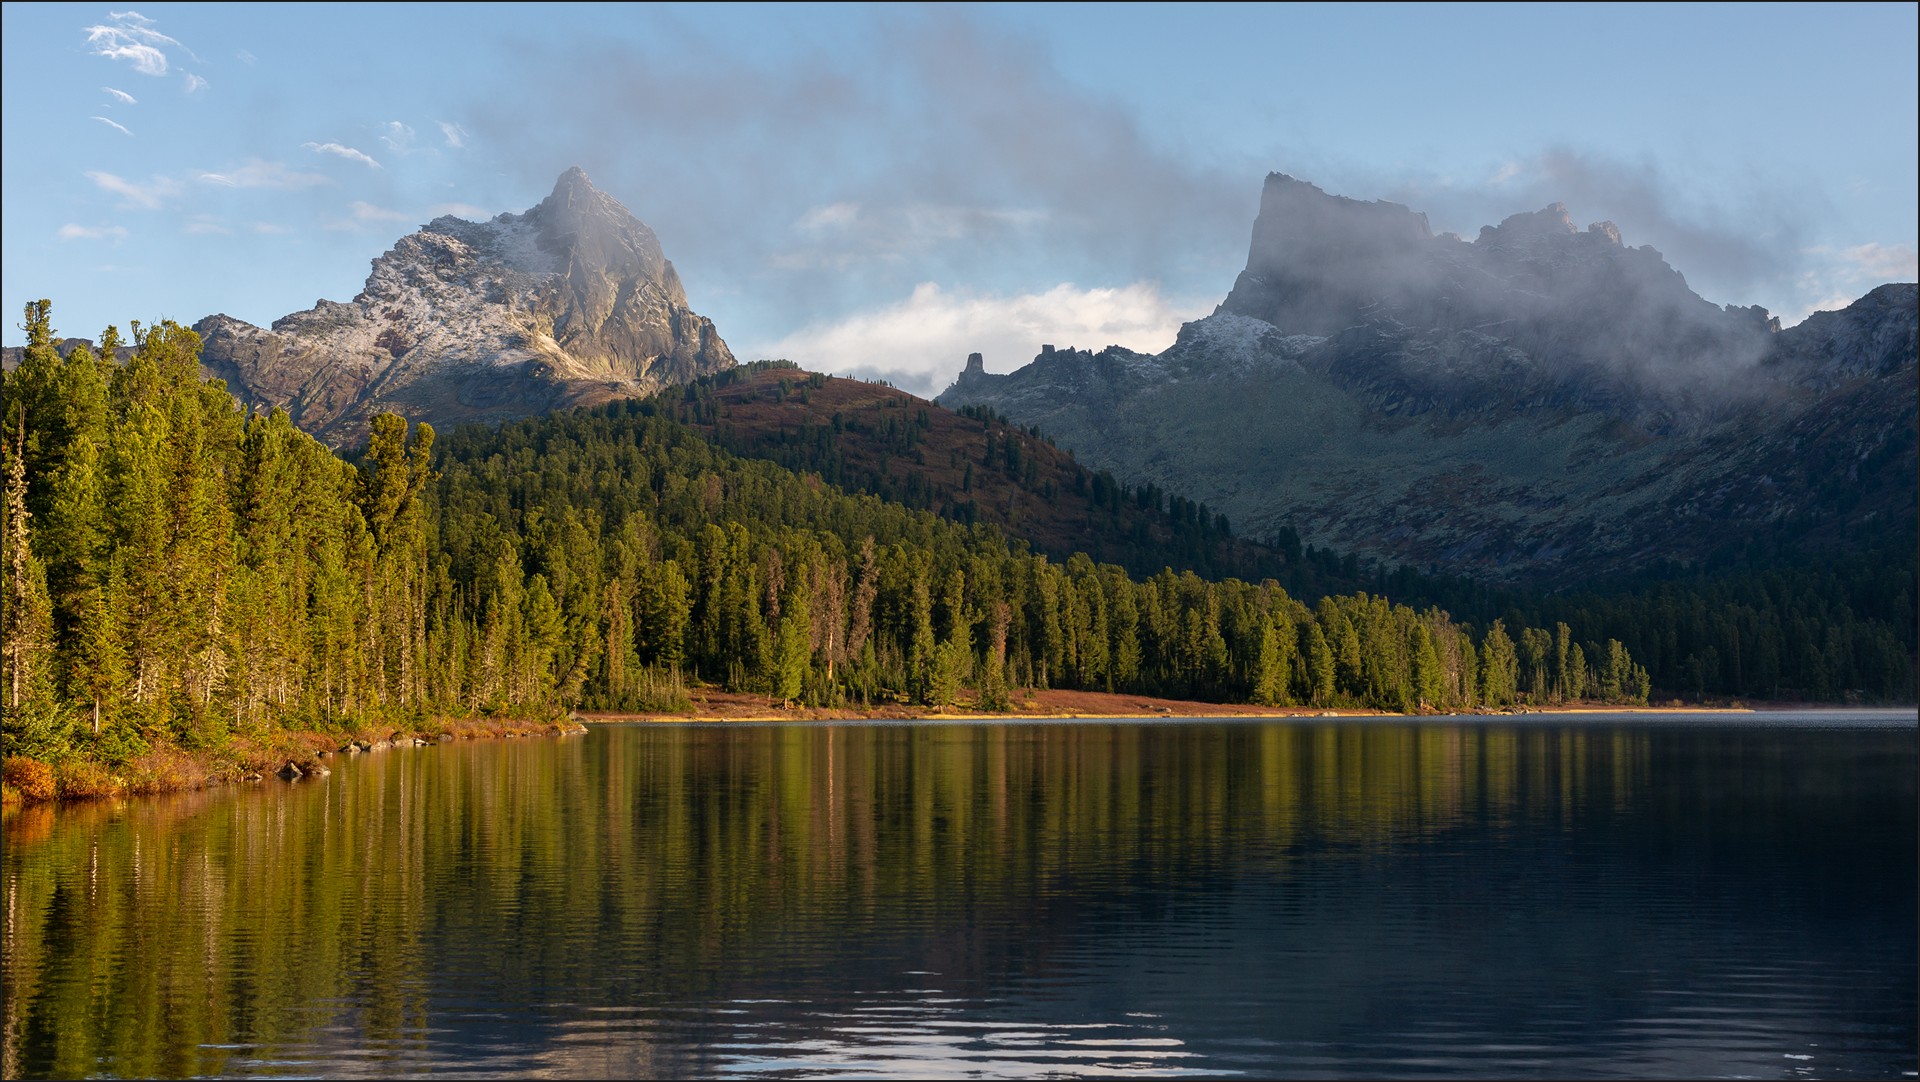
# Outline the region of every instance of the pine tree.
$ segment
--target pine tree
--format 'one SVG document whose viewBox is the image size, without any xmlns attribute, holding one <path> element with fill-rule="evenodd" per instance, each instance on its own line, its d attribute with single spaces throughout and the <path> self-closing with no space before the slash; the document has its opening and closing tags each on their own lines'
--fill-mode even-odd
<svg viewBox="0 0 1920 1082">
<path fill-rule="evenodd" d="M 1336 664 L 1331 648 L 1318 622 L 1310 622 L 1308 626 L 1308 644 L 1306 653 L 1308 686 L 1310 698 L 1314 705 L 1325 706 L 1332 702 L 1335 690 L 1335 678 Z"/>
<path fill-rule="evenodd" d="M 812 619 L 809 591 L 801 580 L 788 593 L 780 619 L 774 655 L 774 672 L 772 696 L 787 706 L 801 697 L 809 671 L 811 650 L 809 644 Z"/>
<path fill-rule="evenodd" d="M 1503 621 L 1495 619 L 1481 646 L 1482 699 L 1487 705 L 1498 707 L 1512 705 L 1517 698 L 1518 659 L 1513 641 L 1507 635 Z"/>
<path fill-rule="evenodd" d="M 3 501 L 5 520 L 0 526 L 5 551 L 0 560 L 6 579 L 0 598 L 4 598 L 4 612 L 0 614 L 0 629 L 4 629 L 4 650 L 7 672 L 7 707 L 14 714 L 48 695 L 53 646 L 52 607 L 41 562 L 33 552 L 27 505 L 27 483 L 24 416 L 12 440 L 6 444 L 5 483 Z"/>
<path fill-rule="evenodd" d="M 1412 684 L 1417 705 L 1422 708 L 1432 708 L 1440 706 L 1443 700 L 1442 670 L 1432 634 L 1425 623 L 1416 621 L 1413 625 L 1412 664 Z"/>
</svg>

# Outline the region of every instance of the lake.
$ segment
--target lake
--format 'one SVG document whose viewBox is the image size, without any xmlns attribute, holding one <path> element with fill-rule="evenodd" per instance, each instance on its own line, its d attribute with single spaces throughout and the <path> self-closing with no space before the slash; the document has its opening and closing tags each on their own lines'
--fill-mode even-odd
<svg viewBox="0 0 1920 1082">
<path fill-rule="evenodd" d="M 328 778 L 16 813 L 4 822 L 4 1075 L 458 1075 L 817 1077 L 1106 1075 L 1915 1077 L 1919 819 L 1914 711 L 1414 719 L 614 725 L 581 736 L 441 745 L 336 760 Z"/>
</svg>

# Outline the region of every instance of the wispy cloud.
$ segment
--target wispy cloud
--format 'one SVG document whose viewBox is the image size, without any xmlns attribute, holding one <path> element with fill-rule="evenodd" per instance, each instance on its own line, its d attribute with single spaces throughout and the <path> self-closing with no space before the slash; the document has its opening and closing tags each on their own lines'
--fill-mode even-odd
<svg viewBox="0 0 1920 1082">
<path fill-rule="evenodd" d="M 1503 160 L 1485 179 L 1404 175 L 1379 177 L 1372 189 L 1335 192 L 1354 198 L 1387 198 L 1428 214 L 1437 228 L 1457 229 L 1470 240 L 1481 226 L 1495 223 L 1510 215 L 1563 201 L 1578 224 L 1613 220 L 1631 245 L 1651 244 L 1705 296 L 1718 301 L 1741 300 L 1762 286 L 1791 274 L 1798 261 L 1800 226 L 1808 199 L 1782 191 L 1715 188 L 1704 192 L 1688 178 L 1671 174 L 1656 163 L 1576 150 L 1563 146 Z"/>
<path fill-rule="evenodd" d="M 71 223 L 62 226 L 56 233 L 61 240 L 100 240 L 104 239 L 117 240 L 125 239 L 128 235 L 128 230 L 122 226 L 112 225 L 89 227 Z"/>
<path fill-rule="evenodd" d="M 1138 112 L 1061 71 L 1037 38 L 1004 31 L 964 8 L 933 7 L 889 17 L 791 65 L 760 65 L 692 35 L 643 50 L 610 42 L 565 50 L 529 45 L 529 63 L 573 72 L 571 79 L 541 81 L 521 95 L 476 97 L 463 114 L 489 145 L 515 147 L 503 167 L 533 184 L 551 184 L 554 168 L 577 162 L 609 189 L 645 194 L 641 219 L 671 225 L 674 246 L 701 254 L 702 293 L 718 280 L 755 281 L 754 319 L 768 324 L 847 311 L 870 295 L 905 296 L 918 281 L 977 282 L 1008 293 L 1048 289 L 1063 279 L 1106 282 L 1206 277 L 1209 291 L 1223 295 L 1243 261 L 1264 165 L 1236 151 L 1200 156 L 1156 139 Z M 662 154 L 659 148 L 694 145 L 700 154 Z"/>
<path fill-rule="evenodd" d="M 1039 210 L 910 203 L 869 207 L 848 201 L 809 208 L 793 225 L 800 247 L 771 254 L 770 265 L 783 270 L 833 269 L 844 270 L 869 261 L 902 263 L 910 256 L 958 244 L 999 244 L 1045 224 L 1051 216 Z"/>
<path fill-rule="evenodd" d="M 416 138 L 416 133 L 411 127 L 399 121 L 388 121 L 383 127 L 381 139 L 395 153 L 406 154 L 412 147 Z"/>
<path fill-rule="evenodd" d="M 1098 349 L 1114 343 L 1143 352 L 1156 352 L 1172 345 L 1182 323 L 1206 315 L 1212 302 L 1179 302 L 1164 296 L 1156 284 L 1141 282 L 1118 288 L 1081 288 L 1067 282 L 1042 292 L 1003 296 L 946 290 L 928 281 L 917 286 L 905 301 L 836 321 L 809 326 L 753 351 L 751 355 L 792 359 L 811 369 L 871 377 L 880 376 L 907 390 L 930 394 L 940 391 L 958 372 L 970 352 L 982 352 L 989 366 L 1007 372 L 1029 361 L 1044 343 Z"/>
<path fill-rule="evenodd" d="M 405 212 L 382 207 L 363 201 L 355 201 L 348 204 L 349 218 L 333 220 L 325 224 L 325 228 L 336 231 L 357 231 L 370 228 L 390 228 L 393 223 L 411 222 L 413 216 Z"/>
<path fill-rule="evenodd" d="M 1876 243 L 1868 243 L 1844 249 L 1840 254 L 1843 260 L 1857 270 L 1861 279 L 1879 284 L 1894 281 L 1913 281 L 1920 277 L 1920 251 L 1913 245 L 1884 245 Z"/>
<path fill-rule="evenodd" d="M 1920 250 L 1913 245 L 1867 243 L 1842 249 L 1820 246 L 1804 249 L 1802 254 L 1816 265 L 1798 275 L 1795 285 L 1801 304 L 1798 310 L 1781 313 L 1783 323 L 1791 325 L 1818 311 L 1832 311 L 1846 308 L 1874 287 L 1891 282 L 1912 282 L 1920 279 Z"/>
<path fill-rule="evenodd" d="M 447 146 L 456 149 L 463 148 L 469 135 L 459 123 L 443 121 L 436 122 L 442 133 Z"/>
<path fill-rule="evenodd" d="M 113 87 L 101 87 L 100 89 L 121 104 L 137 104 L 137 99 L 129 93 Z"/>
<path fill-rule="evenodd" d="M 858 202 L 839 202 L 810 208 L 795 222 L 795 229 L 804 232 L 813 232 L 849 226 L 859 218 L 861 207 Z"/>
<path fill-rule="evenodd" d="M 182 227 L 182 232 L 192 235 L 229 235 L 232 231 L 212 215 L 199 214 Z"/>
<path fill-rule="evenodd" d="M 255 222 L 249 227 L 251 232 L 261 235 L 283 235 L 292 232 L 289 228 L 275 223 L 261 222 Z"/>
<path fill-rule="evenodd" d="M 444 215 L 451 215 L 472 221 L 486 221 L 494 215 L 485 208 L 472 204 L 457 202 L 435 204 L 429 211 L 430 216 L 437 217 Z"/>
<path fill-rule="evenodd" d="M 146 209 L 158 209 L 164 201 L 178 194 L 179 186 L 176 182 L 164 177 L 155 177 L 145 184 L 130 181 L 116 175 L 100 171 L 89 171 L 84 175 L 102 189 L 122 197 L 126 203 Z"/>
<path fill-rule="evenodd" d="M 203 172 L 196 177 L 201 182 L 229 188 L 291 190 L 330 185 L 334 181 L 321 174 L 294 171 L 283 162 L 252 159 L 241 167 L 220 172 Z"/>
<path fill-rule="evenodd" d="M 170 46 L 185 49 L 179 41 L 154 29 L 152 20 L 132 11 L 109 13 L 111 23 L 94 25 L 82 28 L 94 55 L 117 61 L 127 61 L 140 75 L 163 76 L 169 72 L 169 59 L 164 47 Z"/>
<path fill-rule="evenodd" d="M 257 62 L 257 57 L 248 50 L 240 49 L 235 55 L 241 62 L 250 66 L 254 66 Z"/>
<path fill-rule="evenodd" d="M 337 156 L 352 161 L 359 162 L 375 169 L 383 168 L 379 162 L 360 150 L 334 142 L 323 143 L 307 142 L 302 146 L 317 153 Z"/>
<path fill-rule="evenodd" d="M 95 115 L 89 118 L 100 122 L 128 136 L 133 136 L 132 132 L 124 126 L 112 120 L 105 117 Z"/>
<path fill-rule="evenodd" d="M 189 72 L 185 74 L 185 93 L 192 94 L 205 89 L 210 85 L 207 81 L 196 74 Z"/>
</svg>

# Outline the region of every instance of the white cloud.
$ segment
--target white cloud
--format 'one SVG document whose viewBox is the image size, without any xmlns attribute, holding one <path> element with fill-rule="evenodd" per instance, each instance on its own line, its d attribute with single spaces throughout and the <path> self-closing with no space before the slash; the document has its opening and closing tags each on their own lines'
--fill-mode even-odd
<svg viewBox="0 0 1920 1082">
<path fill-rule="evenodd" d="M 364 201 L 354 201 L 347 206 L 351 217 L 347 219 L 337 219 L 326 223 L 325 228 L 337 231 L 357 231 L 371 227 L 388 227 L 394 223 L 410 222 L 413 216 L 405 212 L 381 207 Z"/>
<path fill-rule="evenodd" d="M 193 73 L 189 72 L 185 74 L 185 93 L 192 94 L 205 89 L 210 85 L 206 80 Z"/>
<path fill-rule="evenodd" d="M 120 240 L 128 237 L 128 230 L 120 226 L 108 226 L 88 227 L 70 223 L 62 226 L 57 232 L 59 238 L 65 240 L 76 240 L 81 239 L 96 240 L 105 239 Z"/>
<path fill-rule="evenodd" d="M 454 122 L 436 121 L 438 126 L 442 132 L 447 146 L 456 149 L 464 147 L 468 134 L 460 124 Z"/>
<path fill-rule="evenodd" d="M 292 232 L 289 228 L 274 223 L 256 222 L 249 227 L 253 233 L 263 235 L 283 235 Z"/>
<path fill-rule="evenodd" d="M 302 146 L 317 153 L 327 154 L 362 163 L 374 169 L 382 168 L 380 163 L 362 151 L 333 142 L 322 144 L 308 141 Z"/>
<path fill-rule="evenodd" d="M 137 104 L 137 99 L 129 93 L 112 87 L 101 87 L 100 89 L 122 104 Z"/>
<path fill-rule="evenodd" d="M 133 136 L 132 132 L 124 126 L 110 119 L 96 115 L 89 118 L 100 122 L 128 136 Z"/>
<path fill-rule="evenodd" d="M 1783 325 L 1793 325 L 1814 312 L 1845 309 L 1874 287 L 1891 282 L 1912 282 L 1920 279 L 1920 250 L 1913 245 L 1869 243 L 1840 249 L 1822 246 L 1804 249 L 1802 254 L 1816 262 L 1816 266 L 1801 273 L 1795 281 L 1800 302 L 1798 310 L 1780 313 Z"/>
<path fill-rule="evenodd" d="M 206 172 L 197 175 L 201 182 L 231 188 L 292 190 L 333 184 L 333 180 L 321 174 L 296 172 L 282 162 L 253 159 L 239 168 L 220 173 Z"/>
<path fill-rule="evenodd" d="M 240 49 L 236 54 L 236 58 L 247 65 L 252 66 L 257 63 L 257 58 L 254 54 L 244 49 Z"/>
<path fill-rule="evenodd" d="M 192 235 L 229 235 L 232 231 L 211 215 L 199 214 L 181 228 L 183 232 Z"/>
<path fill-rule="evenodd" d="M 165 76 L 169 70 L 169 59 L 163 47 L 168 46 L 184 48 L 177 40 L 153 29 L 153 21 L 134 11 L 110 13 L 111 25 L 99 24 L 82 28 L 94 55 L 129 62 L 137 73 L 152 76 Z"/>
<path fill-rule="evenodd" d="M 841 202 L 809 208 L 795 223 L 795 228 L 802 231 L 814 232 L 851 225 L 859 216 L 861 204 L 853 202 Z"/>
<path fill-rule="evenodd" d="M 493 216 L 487 209 L 472 204 L 457 202 L 435 204 L 429 210 L 429 216 L 434 217 L 450 215 L 476 222 L 485 221 Z"/>
<path fill-rule="evenodd" d="M 928 203 L 911 203 L 889 206 L 855 202 L 839 202 L 811 207 L 792 224 L 801 247 L 774 255 L 773 267 L 786 270 L 846 269 L 868 262 L 901 262 L 909 256 L 958 244 L 975 245 L 995 239 L 1011 239 L 1046 223 L 1050 217 L 1046 211 Z"/>
<path fill-rule="evenodd" d="M 165 177 L 154 177 L 149 183 L 144 185 L 102 171 L 89 171 L 84 175 L 102 189 L 120 196 L 128 203 L 146 209 L 158 209 L 163 201 L 179 193 L 179 184 Z"/>
<path fill-rule="evenodd" d="M 97 43 L 93 54 L 116 60 L 128 60 L 138 73 L 154 76 L 161 76 L 167 73 L 168 62 L 164 54 L 157 49 L 145 45 L 114 42 L 110 40 L 104 43 Z M 90 40 L 92 31 L 104 30 L 108 28 L 90 28 Z"/>
<path fill-rule="evenodd" d="M 1212 302 L 1181 302 L 1165 297 L 1154 283 L 1140 282 L 1123 287 L 1082 289 L 1067 282 L 1044 292 L 1005 296 L 950 292 L 931 282 L 918 285 L 906 301 L 831 323 L 808 326 L 745 356 L 790 358 L 808 369 L 887 378 L 901 388 L 929 395 L 942 389 L 959 371 L 970 352 L 981 352 L 990 368 L 1007 372 L 1028 362 L 1043 344 L 1097 349 L 1113 343 L 1142 352 L 1159 352 L 1172 344 L 1182 323 L 1206 315 Z"/>
<path fill-rule="evenodd" d="M 1881 284 L 1891 281 L 1913 281 L 1920 277 L 1920 250 L 1913 245 L 1883 245 L 1876 243 L 1868 243 L 1846 249 L 1840 254 L 1863 278 Z"/>
<path fill-rule="evenodd" d="M 409 126 L 397 120 L 387 122 L 383 127 L 382 141 L 391 149 L 397 153 L 406 153 L 411 149 L 416 137 L 415 131 Z"/>
</svg>

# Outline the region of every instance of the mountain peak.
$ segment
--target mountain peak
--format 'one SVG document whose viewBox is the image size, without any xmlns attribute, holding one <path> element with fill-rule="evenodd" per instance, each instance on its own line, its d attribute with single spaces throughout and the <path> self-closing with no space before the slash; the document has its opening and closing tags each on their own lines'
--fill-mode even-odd
<svg viewBox="0 0 1920 1082">
<path fill-rule="evenodd" d="M 652 258 L 643 258 L 650 266 L 658 263 L 659 244 L 653 233 L 617 200 L 595 187 L 584 171 L 575 165 L 562 173 L 548 197 L 526 213 L 542 227 L 542 232 L 565 247 L 572 244 L 567 235 L 609 235 L 625 242 L 621 246 L 651 251 Z"/>
<path fill-rule="evenodd" d="M 374 263 L 364 291 L 348 304 L 322 301 L 313 309 L 284 316 L 267 331 L 229 320 L 205 320 L 203 366 L 253 402 L 285 406 L 301 426 L 335 444 L 359 439 L 368 417 L 384 408 L 441 422 L 497 420 L 582 403 L 641 394 L 733 365 L 734 359 L 710 321 L 690 311 L 681 282 L 652 230 L 575 167 L 562 173 L 549 196 L 523 214 L 503 214 L 484 224 L 444 216 L 400 240 Z"/>
<path fill-rule="evenodd" d="M 578 165 L 565 170 L 558 178 L 551 192 L 542 205 L 552 204 L 558 207 L 582 207 L 604 202 L 619 205 L 615 201 L 597 188 L 585 172 Z"/>
</svg>

